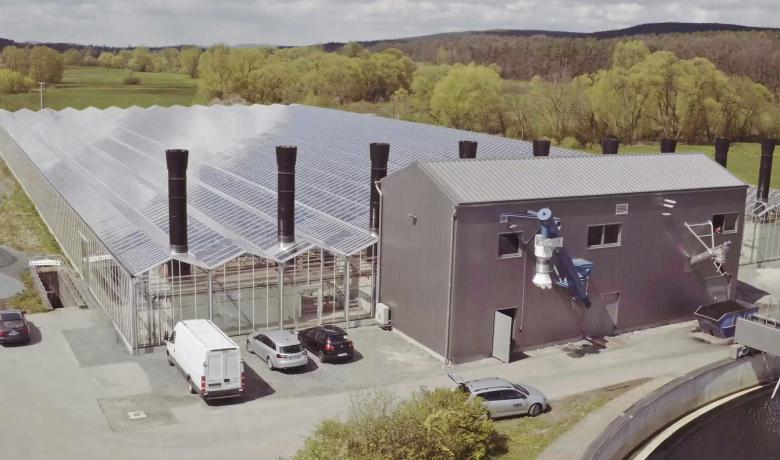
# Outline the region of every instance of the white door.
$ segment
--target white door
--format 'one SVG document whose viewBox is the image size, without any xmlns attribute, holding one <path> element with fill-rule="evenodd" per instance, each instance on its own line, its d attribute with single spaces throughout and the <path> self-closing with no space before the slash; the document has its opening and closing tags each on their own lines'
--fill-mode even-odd
<svg viewBox="0 0 780 460">
<path fill-rule="evenodd" d="M 493 356 L 504 362 L 509 362 L 510 360 L 512 328 L 512 317 L 509 315 L 500 311 L 495 311 L 493 338 Z"/>
</svg>

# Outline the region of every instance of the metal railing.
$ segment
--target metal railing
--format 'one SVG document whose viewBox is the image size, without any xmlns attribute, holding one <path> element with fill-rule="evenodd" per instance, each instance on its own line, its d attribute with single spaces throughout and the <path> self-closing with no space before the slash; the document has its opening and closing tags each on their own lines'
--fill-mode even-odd
<svg viewBox="0 0 780 460">
<path fill-rule="evenodd" d="M 780 189 L 771 189 L 767 201 L 761 200 L 756 197 L 756 188 L 752 186 L 747 189 L 747 197 L 745 211 L 742 248 L 740 260 L 740 265 L 754 264 L 776 260 L 780 260 Z"/>
</svg>

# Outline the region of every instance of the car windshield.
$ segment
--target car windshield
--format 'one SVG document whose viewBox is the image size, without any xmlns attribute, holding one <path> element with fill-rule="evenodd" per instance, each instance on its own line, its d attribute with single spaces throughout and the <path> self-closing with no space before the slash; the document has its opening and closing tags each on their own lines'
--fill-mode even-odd
<svg viewBox="0 0 780 460">
<path fill-rule="evenodd" d="M 20 321 L 23 319 L 22 318 L 21 314 L 14 312 L 9 312 L 5 313 L 0 313 L 0 322 Z"/>
<path fill-rule="evenodd" d="M 528 396 L 529 394 L 528 390 L 527 390 L 521 386 L 516 384 L 513 384 L 513 387 L 521 392 L 525 395 Z"/>
<path fill-rule="evenodd" d="M 284 346 L 280 348 L 280 352 L 283 353 L 287 353 L 289 354 L 294 353 L 298 353 L 302 351 L 302 346 L 299 344 L 294 345 Z"/>
</svg>

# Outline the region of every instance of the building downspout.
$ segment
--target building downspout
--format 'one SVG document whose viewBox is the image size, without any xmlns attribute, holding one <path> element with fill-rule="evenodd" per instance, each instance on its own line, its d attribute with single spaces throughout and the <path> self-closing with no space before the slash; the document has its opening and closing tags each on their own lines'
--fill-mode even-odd
<svg viewBox="0 0 780 460">
<path fill-rule="evenodd" d="M 208 317 L 209 321 L 213 321 L 213 270 L 209 269 L 207 272 L 207 278 L 208 300 Z"/>
<path fill-rule="evenodd" d="M 382 228 L 383 192 L 379 186 L 379 182 L 375 182 L 374 185 L 379 195 L 379 210 L 378 219 L 379 225 L 374 262 L 374 274 L 372 304 L 372 316 L 374 316 L 376 311 L 376 304 L 380 301 L 381 283 L 381 277 L 380 268 L 382 245 L 381 246 Z"/>
<path fill-rule="evenodd" d="M 450 258 L 449 275 L 449 284 L 447 310 L 446 320 L 445 351 L 444 349 L 445 366 L 451 365 L 450 356 L 450 341 L 451 333 L 453 292 L 454 288 L 455 247 L 457 216 L 457 208 L 453 206 L 451 236 Z"/>
</svg>

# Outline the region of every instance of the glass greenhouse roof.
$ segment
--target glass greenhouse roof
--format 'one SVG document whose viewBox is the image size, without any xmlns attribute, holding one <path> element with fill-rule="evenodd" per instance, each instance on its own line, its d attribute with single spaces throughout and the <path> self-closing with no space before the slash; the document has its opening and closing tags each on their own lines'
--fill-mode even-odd
<svg viewBox="0 0 780 460">
<path fill-rule="evenodd" d="M 348 112 L 297 105 L 214 106 L 88 109 L 82 110 L 0 112 L 0 126 L 57 191 L 107 246 L 115 258 L 132 274 L 138 274 L 171 259 L 168 242 L 167 174 L 164 151 L 169 148 L 190 149 L 188 176 L 189 254 L 175 258 L 206 268 L 215 268 L 245 252 L 281 262 L 315 246 L 339 255 L 352 255 L 376 242 L 368 230 L 370 179 L 369 142 L 390 143 L 389 173 L 404 167 L 410 162 L 457 158 L 459 140 L 473 140 L 479 143 L 478 158 L 520 158 L 533 156 L 530 143 L 500 137 Z M 276 242 L 276 175 L 275 148 L 278 144 L 298 146 L 296 173 L 296 247 L 283 253 Z M 580 156 L 584 153 L 552 147 L 551 156 Z"/>
</svg>

